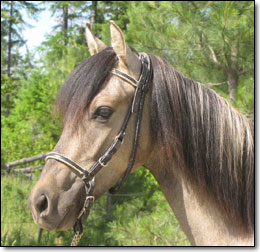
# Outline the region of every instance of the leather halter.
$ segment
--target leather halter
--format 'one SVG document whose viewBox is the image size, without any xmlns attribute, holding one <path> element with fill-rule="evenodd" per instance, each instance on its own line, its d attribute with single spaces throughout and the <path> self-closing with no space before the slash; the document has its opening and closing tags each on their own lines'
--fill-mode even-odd
<svg viewBox="0 0 260 252">
<path fill-rule="evenodd" d="M 113 69 L 111 73 L 119 77 L 136 88 L 134 96 L 118 135 L 117 135 L 112 143 L 105 153 L 100 157 L 88 171 L 83 168 L 75 162 L 61 154 L 55 152 L 51 152 L 46 156 L 45 160 L 54 159 L 68 166 L 76 175 L 82 179 L 85 185 L 86 195 L 85 201 L 74 226 L 74 232 L 75 234 L 71 245 L 77 245 L 83 233 L 82 220 L 87 218 L 89 214 L 91 206 L 93 205 L 95 199 L 93 194 L 94 184 L 94 176 L 105 166 L 106 166 L 113 156 L 119 149 L 123 141 L 130 118 L 132 114 L 137 114 L 133 147 L 130 156 L 128 166 L 120 182 L 117 186 L 110 189 L 109 192 L 114 194 L 119 191 L 122 186 L 126 181 L 131 171 L 134 164 L 140 131 L 141 125 L 142 115 L 144 104 L 145 96 L 148 90 L 148 85 L 152 75 L 150 60 L 149 56 L 145 53 L 140 53 L 139 58 L 142 64 L 142 68 L 140 77 L 138 81 L 134 78 L 123 72 L 117 69 Z"/>
</svg>

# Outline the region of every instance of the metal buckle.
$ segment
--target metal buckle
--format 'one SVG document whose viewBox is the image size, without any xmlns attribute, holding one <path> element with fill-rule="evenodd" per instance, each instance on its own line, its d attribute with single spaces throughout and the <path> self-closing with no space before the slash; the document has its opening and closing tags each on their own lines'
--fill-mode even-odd
<svg viewBox="0 0 260 252">
<path fill-rule="evenodd" d="M 95 196 L 86 196 L 86 200 L 92 199 L 94 203 L 95 200 Z"/>
<path fill-rule="evenodd" d="M 92 203 L 93 204 L 95 200 L 95 196 L 91 195 L 93 196 L 86 196 L 85 203 L 84 201 L 83 207 L 80 212 L 77 218 L 79 220 L 85 213 L 89 206 L 90 208 L 92 205 L 91 206 L 87 205 L 90 199 L 93 200 Z"/>
<path fill-rule="evenodd" d="M 104 167 L 108 165 L 103 163 L 102 162 L 101 160 L 103 156 L 101 156 L 98 161 L 101 166 Z"/>
</svg>

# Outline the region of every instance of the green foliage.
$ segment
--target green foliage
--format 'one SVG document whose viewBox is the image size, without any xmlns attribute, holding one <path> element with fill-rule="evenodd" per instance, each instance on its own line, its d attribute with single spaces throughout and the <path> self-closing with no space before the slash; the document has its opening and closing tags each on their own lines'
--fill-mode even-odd
<svg viewBox="0 0 260 252">
<path fill-rule="evenodd" d="M 55 141 L 57 141 L 57 137 L 60 133 L 60 128 L 58 125 L 57 120 L 53 120 L 51 116 L 51 112 L 53 105 L 53 103 L 58 87 L 51 82 L 49 76 L 36 71 L 31 73 L 31 75 L 27 81 L 21 82 L 21 87 L 16 99 L 14 101 L 15 107 L 7 118 L 2 115 L 2 129 L 1 148 L 1 152 L 7 157 L 7 161 L 11 161 L 28 156 L 28 157 L 42 152 L 46 152 L 53 148 Z"/>
<path fill-rule="evenodd" d="M 131 2 L 131 7 L 127 8 L 127 12 L 130 22 L 127 28 L 127 42 L 139 51 L 153 52 L 156 55 L 164 57 L 175 66 L 175 68 L 187 77 L 208 85 L 227 98 L 225 94 L 229 94 L 229 83 L 228 74 L 233 74 L 238 75 L 238 86 L 244 86 L 249 82 L 245 81 L 252 78 L 254 69 L 254 3 L 246 1 L 237 2 L 217 1 L 197 1 L 199 2 L 181 1 L 177 2 L 167 1 L 156 2 L 152 1 L 144 2 Z M 253 100 L 249 98 L 243 100 L 239 94 L 237 98 L 242 111 L 253 108 Z M 251 93 L 243 94 L 252 96 L 252 90 Z"/>
<path fill-rule="evenodd" d="M 142 168 L 132 175 L 120 194 L 129 193 L 133 195 L 132 197 L 114 197 L 111 203 L 115 206 L 115 210 L 112 212 L 108 226 L 109 228 L 105 234 L 105 237 L 116 241 L 116 246 L 188 246 L 189 242 L 181 230 L 178 222 L 154 178 L 146 169 Z M 139 193 L 143 191 L 143 195 Z"/>
<path fill-rule="evenodd" d="M 255 108 L 254 107 L 255 101 L 254 90 L 255 92 L 254 79 L 253 77 L 247 77 L 242 80 L 241 79 L 241 83 L 237 90 L 237 98 L 238 98 L 233 105 L 246 115 L 248 118 L 253 119 L 254 117 L 254 112 Z"/>
<path fill-rule="evenodd" d="M 64 81 L 72 71 L 75 66 L 79 64 L 89 56 L 89 52 L 85 40 L 83 44 L 80 44 L 78 40 L 80 36 L 83 36 L 76 30 L 69 29 L 68 33 L 70 36 L 68 40 L 69 47 L 65 47 L 63 43 L 64 37 L 63 32 L 58 32 L 54 35 L 49 37 L 39 48 L 40 53 L 44 56 L 40 63 L 44 65 L 44 70 L 48 72 L 53 75 L 63 76 L 62 81 Z"/>
<path fill-rule="evenodd" d="M 1 180 L 1 246 L 19 246 L 29 241 L 33 241 L 34 236 L 37 232 L 38 228 L 33 225 L 31 218 L 31 214 L 27 205 L 27 199 L 29 191 L 31 187 L 31 183 L 23 176 L 17 177 L 12 176 L 10 177 L 2 177 Z"/>
<path fill-rule="evenodd" d="M 161 192 L 157 191 L 150 200 L 151 201 L 147 208 L 142 207 L 142 201 L 138 198 L 136 198 L 129 203 L 125 201 L 123 205 L 117 207 L 117 216 L 120 217 L 109 223 L 110 230 L 105 234 L 107 238 L 116 240 L 118 246 L 188 246 L 189 244 L 186 237 L 182 232 L 178 223 L 169 206 Z"/>
<path fill-rule="evenodd" d="M 13 161 L 22 158 L 50 151 L 55 145 L 61 133 L 61 127 L 60 122 L 57 118 L 53 116 L 53 108 L 59 88 L 76 66 L 84 60 L 89 54 L 86 45 L 78 45 L 76 41 L 76 37 L 69 39 L 71 47 L 64 47 L 61 40 L 56 39 L 63 34 L 58 33 L 41 47 L 41 51 L 47 51 L 43 58 L 42 67 L 36 67 L 30 72 L 30 76 L 26 79 L 20 80 L 20 86 L 17 96 L 14 100 L 14 107 L 7 119 L 2 113 L 2 130 L 1 147 L 2 155 L 6 156 L 6 161 Z M 8 78 L 2 75 L 6 79 L 3 87 L 6 94 L 7 93 L 8 83 Z"/>
<path fill-rule="evenodd" d="M 11 96 L 12 91 L 13 93 L 13 88 L 12 80 L 6 75 L 2 73 L 1 74 L 1 115 L 3 115 L 5 114 L 7 109 L 9 109 L 9 110 L 13 108 L 13 103 L 10 97 L 13 98 L 13 96 Z M 9 96 L 9 99 L 7 99 L 7 96 Z"/>
</svg>

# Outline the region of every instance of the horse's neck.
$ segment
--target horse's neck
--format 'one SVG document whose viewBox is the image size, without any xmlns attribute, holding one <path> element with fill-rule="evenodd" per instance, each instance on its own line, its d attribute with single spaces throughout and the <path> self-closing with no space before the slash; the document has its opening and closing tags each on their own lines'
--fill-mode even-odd
<svg viewBox="0 0 260 252">
<path fill-rule="evenodd" d="M 192 190 L 184 181 L 181 177 L 178 178 L 174 172 L 174 168 L 170 169 L 169 167 L 165 168 L 161 163 L 154 160 L 151 160 L 145 165 L 153 174 L 158 182 L 182 228 L 187 237 L 190 241 L 192 245 L 220 246 L 237 245 L 253 245 L 254 242 L 253 237 L 243 237 L 236 229 L 229 226 L 223 219 L 220 213 L 212 203 L 201 194 Z"/>
</svg>

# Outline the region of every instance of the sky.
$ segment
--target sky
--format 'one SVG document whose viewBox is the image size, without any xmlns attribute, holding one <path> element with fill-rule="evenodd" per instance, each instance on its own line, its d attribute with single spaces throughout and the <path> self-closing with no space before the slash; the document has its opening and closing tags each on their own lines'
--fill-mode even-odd
<svg viewBox="0 0 260 252">
<path fill-rule="evenodd" d="M 47 10 L 41 12 L 39 16 L 38 21 L 34 21 L 33 19 L 28 19 L 27 15 L 24 15 L 24 17 L 25 21 L 34 26 L 33 28 L 26 28 L 22 33 L 24 37 L 25 40 L 27 40 L 27 45 L 29 49 L 29 50 L 33 50 L 35 47 L 40 45 L 45 39 L 44 35 L 48 33 L 51 33 L 52 29 L 53 26 L 58 24 L 54 21 L 54 17 L 51 17 L 51 12 Z M 21 48 L 21 53 L 25 54 L 26 50 L 25 46 L 24 48 Z"/>
</svg>

